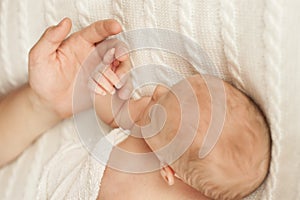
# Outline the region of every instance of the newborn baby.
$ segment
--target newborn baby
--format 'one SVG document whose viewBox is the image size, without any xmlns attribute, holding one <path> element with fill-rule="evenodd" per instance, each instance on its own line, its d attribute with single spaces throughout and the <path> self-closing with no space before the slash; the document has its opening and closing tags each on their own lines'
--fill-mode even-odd
<svg viewBox="0 0 300 200">
<path fill-rule="evenodd" d="M 196 74 L 178 83 L 172 87 L 173 91 L 177 89 L 183 91 L 180 85 L 187 80 L 196 96 L 198 107 L 201 112 L 201 117 L 199 123 L 194 125 L 197 131 L 192 143 L 187 149 L 178 159 L 173 162 L 163 166 L 161 171 L 163 177 L 169 185 L 172 185 L 175 175 L 184 182 L 202 193 L 208 197 L 214 199 L 241 199 L 255 190 L 263 181 L 267 174 L 270 160 L 270 139 L 268 127 L 261 112 L 253 102 L 244 94 L 229 84 L 222 81 L 224 85 L 226 97 L 226 111 L 225 120 L 221 134 L 213 149 L 203 158 L 199 159 L 199 153 L 206 133 L 211 122 L 212 109 L 210 92 L 220 92 L 218 91 L 209 91 L 207 85 L 203 76 Z M 150 148 L 154 152 L 170 143 L 177 134 L 182 117 L 178 100 L 172 91 L 163 86 L 158 85 L 151 97 L 143 97 L 137 100 L 131 99 L 119 105 L 114 115 L 112 109 L 112 98 L 115 92 L 116 81 L 116 77 L 112 78 L 103 71 L 98 79 L 94 79 L 94 89 L 98 94 L 95 99 L 97 114 L 103 121 L 113 127 L 121 127 L 125 129 L 132 129 L 133 123 L 144 126 L 150 123 L 152 119 L 161 118 L 158 111 L 151 113 L 151 119 L 149 113 L 153 105 L 158 104 L 165 109 L 166 120 L 162 129 L 151 137 L 145 138 L 145 141 Z M 204 77 L 208 78 L 214 81 L 220 81 L 219 79 L 206 75 Z M 128 107 L 131 119 L 127 119 L 125 114 Z M 165 159 L 160 155 L 157 157 L 162 161 Z M 108 81 L 113 86 L 107 87 Z M 136 128 L 131 133 L 135 134 Z M 102 82 L 105 78 L 107 83 Z M 113 55 L 113 50 L 109 52 Z"/>
</svg>

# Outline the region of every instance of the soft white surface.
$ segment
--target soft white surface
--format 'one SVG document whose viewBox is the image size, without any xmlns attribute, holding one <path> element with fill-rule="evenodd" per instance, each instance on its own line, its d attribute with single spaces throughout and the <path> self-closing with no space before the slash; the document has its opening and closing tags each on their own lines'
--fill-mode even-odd
<svg viewBox="0 0 300 200">
<path fill-rule="evenodd" d="M 299 184 L 300 175 L 298 171 L 300 163 L 299 133 L 300 127 L 300 108 L 297 104 L 300 100 L 300 96 L 298 92 L 300 69 L 300 49 L 299 26 L 300 14 L 298 10 L 300 4 L 298 0 L 285 1 L 281 0 L 246 0 L 242 1 L 234 0 L 187 1 L 155 0 L 142 1 L 136 0 L 51 0 L 44 1 L 26 0 L 19 1 L 12 0 L 0 0 L 0 90 L 2 94 L 26 81 L 27 62 L 27 52 L 46 26 L 58 22 L 63 16 L 69 16 L 74 22 L 73 30 L 77 30 L 94 21 L 105 18 L 115 18 L 123 24 L 124 30 L 129 30 L 146 27 L 167 28 L 184 34 L 196 40 L 208 54 L 221 71 L 224 79 L 229 80 L 248 94 L 259 104 L 265 113 L 270 124 L 273 142 L 271 170 L 265 185 L 256 193 L 248 199 L 268 199 L 272 200 L 291 199 L 300 199 Z M 30 148 L 14 163 L 0 171 L 0 199 L 33 199 L 39 194 L 50 197 L 56 193 L 51 189 L 64 182 L 50 182 L 50 185 L 43 186 L 47 163 L 55 156 L 61 157 L 59 149 L 71 142 L 76 140 L 76 136 L 72 135 L 73 123 L 65 122 L 47 133 Z M 187 62 L 173 55 L 158 51 L 148 51 L 137 52 L 132 56 L 135 66 L 151 63 L 165 64 L 174 67 L 185 76 L 194 72 Z M 89 160 L 84 154 L 84 150 L 74 149 L 74 155 L 79 150 L 84 159 Z M 96 190 L 86 190 L 91 192 L 90 196 L 95 197 Z M 57 166 L 50 170 L 55 174 Z M 94 168 L 90 173 L 99 173 Z M 59 190 L 64 194 L 68 193 L 64 190 Z M 66 170 L 65 175 L 71 172 Z"/>
</svg>

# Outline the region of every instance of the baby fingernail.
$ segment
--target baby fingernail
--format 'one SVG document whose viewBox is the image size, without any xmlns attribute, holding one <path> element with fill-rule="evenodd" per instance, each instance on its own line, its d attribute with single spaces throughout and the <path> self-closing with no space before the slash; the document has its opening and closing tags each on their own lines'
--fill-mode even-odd
<svg viewBox="0 0 300 200">
<path fill-rule="evenodd" d="M 166 172 L 163 170 L 160 171 L 160 172 L 163 177 L 167 176 L 166 175 Z"/>
<path fill-rule="evenodd" d="M 120 89 L 124 84 L 122 80 L 120 78 L 119 82 L 114 86 L 118 89 Z"/>
<path fill-rule="evenodd" d="M 120 81 L 115 85 L 117 89 L 120 89 L 122 87 L 124 87 L 122 86 L 126 83 L 127 77 L 124 77 L 127 75 L 123 74 L 121 75 L 120 76 L 120 80 L 119 78 Z"/>
<path fill-rule="evenodd" d="M 120 89 L 124 84 L 121 80 L 114 86 L 118 89 Z"/>
<path fill-rule="evenodd" d="M 106 92 L 101 89 L 97 87 L 96 86 L 95 91 L 96 93 L 101 95 L 104 96 L 106 95 Z"/>
<path fill-rule="evenodd" d="M 111 95 L 114 95 L 116 91 L 115 89 L 112 89 L 110 92 Z"/>
</svg>

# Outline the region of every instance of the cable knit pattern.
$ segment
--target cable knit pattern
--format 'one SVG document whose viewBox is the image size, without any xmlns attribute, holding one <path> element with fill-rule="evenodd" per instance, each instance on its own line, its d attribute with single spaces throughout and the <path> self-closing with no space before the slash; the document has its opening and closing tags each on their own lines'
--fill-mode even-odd
<svg viewBox="0 0 300 200">
<path fill-rule="evenodd" d="M 99 162 L 95 161 L 83 147 L 75 132 L 75 128 L 71 125 L 74 123 L 68 123 L 66 127 L 62 129 L 60 144 L 61 144 L 55 153 L 45 162 L 39 183 L 36 199 L 52 199 L 56 200 L 61 199 L 91 199 L 95 200 L 97 198 L 100 184 L 100 176 L 102 178 L 105 167 L 100 164 Z M 62 166 L 61 163 L 65 163 Z"/>
<path fill-rule="evenodd" d="M 155 2 L 152 0 L 144 0 L 144 9 L 145 13 L 144 18 L 145 27 L 150 28 L 157 28 L 157 23 L 155 15 L 156 10 L 158 10 L 155 7 Z M 152 50 L 154 49 L 148 51 L 148 52 L 151 58 L 151 61 L 149 62 L 162 64 L 163 62 L 163 55 L 165 54 L 159 53 L 157 52 L 161 50 Z M 154 38 L 148 38 L 155 41 L 156 40 L 157 42 L 157 38 L 156 38 L 152 37 Z"/>
<path fill-rule="evenodd" d="M 65 185 L 64 182 L 68 181 L 68 177 L 70 177 L 74 180 L 71 180 L 73 183 L 77 176 L 70 176 L 74 173 L 78 174 L 78 171 L 80 171 L 82 160 L 80 158 L 78 163 L 78 157 L 81 156 L 80 151 L 77 153 L 80 154 L 76 156 L 76 158 L 69 157 L 67 162 L 70 163 L 74 162 L 77 164 L 73 165 L 61 166 L 63 168 L 57 170 L 53 170 L 60 165 L 59 163 L 63 162 L 66 157 L 65 154 L 71 151 L 75 152 L 81 149 L 81 143 L 77 144 L 70 141 L 61 146 L 55 155 L 49 161 L 44 167 L 42 176 L 40 180 L 39 191 L 38 196 L 37 194 L 37 199 L 58 199 L 64 198 L 70 189 L 69 187 L 60 187 Z M 69 174 L 62 173 L 64 168 L 68 168 Z M 53 179 L 53 175 L 55 176 L 55 180 Z"/>
<path fill-rule="evenodd" d="M 182 0 L 180 0 L 178 5 L 179 17 L 179 26 L 181 34 L 182 34 L 188 37 L 192 37 L 194 36 L 192 22 L 192 17 L 191 17 L 193 9 L 190 7 L 192 7 L 191 2 Z M 187 47 L 185 41 L 181 41 L 183 42 L 183 46 L 186 48 L 190 48 L 188 47 Z"/>
<path fill-rule="evenodd" d="M 153 28 L 157 27 L 157 25 L 155 19 L 155 12 L 154 1 L 150 0 L 145 0 L 143 1 L 144 7 L 144 14 L 145 12 L 144 19 L 145 27 L 149 28 Z M 156 55 L 158 55 L 157 50 L 149 50 L 147 53 L 151 59 L 150 63 L 162 63 L 158 61 L 160 60 L 159 57 Z M 156 41 L 158 39 L 156 38 L 150 38 L 148 39 L 152 41 Z"/>
<path fill-rule="evenodd" d="M 17 182 L 17 180 L 18 176 L 17 178 L 18 173 L 17 173 L 20 169 L 21 167 L 22 169 L 22 165 L 19 163 L 22 163 L 25 158 L 26 157 L 22 156 L 16 161 L 16 167 L 12 168 L 10 176 L 10 180 L 9 178 L 6 188 L 7 186 L 4 196 L 3 200 L 4 199 L 10 199 L 10 197 L 12 194 L 14 190 L 14 187 Z"/>
<path fill-rule="evenodd" d="M 16 84 L 10 63 L 9 47 L 7 35 L 8 24 L 8 14 L 9 8 L 8 4 L 9 0 L 1 0 L 0 3 L 0 27 L 1 25 L 0 33 L 0 37 L 1 39 L 0 44 L 0 48 L 1 56 L 0 54 L 1 60 L 1 66 L 5 74 L 7 74 L 10 78 L 8 81 L 8 83 L 14 86 Z M 3 87 L 1 87 L 1 93 L 6 93 L 6 90 L 2 90 L 5 88 Z"/>
<path fill-rule="evenodd" d="M 124 15 L 122 7 L 122 0 L 113 0 L 112 3 L 112 10 L 113 18 L 120 22 L 122 26 L 123 24 L 124 26 Z M 123 26 L 123 30 L 126 31 L 126 27 Z"/>
<path fill-rule="evenodd" d="M 179 25 L 181 33 L 185 35 L 186 36 L 193 36 L 194 34 L 193 28 L 195 28 L 192 25 L 193 19 L 192 14 L 193 16 L 193 11 L 192 4 L 191 2 L 187 2 L 183 0 L 179 0 L 181 1 L 178 1 L 179 19 Z"/>
<path fill-rule="evenodd" d="M 78 11 L 79 17 L 79 21 L 81 26 L 84 27 L 88 26 L 90 24 L 88 16 L 89 16 L 87 7 L 85 6 L 89 3 L 87 1 L 83 0 L 77 0 L 76 3 L 76 7 Z"/>
<path fill-rule="evenodd" d="M 58 23 L 58 22 L 55 16 L 56 16 L 55 0 L 46 0 L 45 2 L 44 0 L 45 15 L 45 19 L 47 24 L 49 25 L 53 25 Z"/>
<path fill-rule="evenodd" d="M 35 151 L 38 152 L 42 152 L 40 153 L 36 153 L 32 155 L 31 160 L 31 165 L 28 172 L 28 177 L 30 177 L 31 178 L 26 181 L 25 185 L 33 187 L 37 187 L 36 186 L 35 184 L 32 184 L 32 182 L 35 183 L 40 180 L 40 174 L 36 172 L 41 171 L 41 167 L 40 163 L 42 163 L 42 160 L 44 149 L 43 149 L 46 145 L 46 140 L 41 140 L 41 141 L 37 143 Z M 32 199 L 36 195 L 29 190 L 26 190 L 24 195 L 24 199 Z"/>
<path fill-rule="evenodd" d="M 236 20 L 236 14 L 235 1 L 233 0 L 220 0 L 221 7 L 220 14 L 222 28 L 221 26 L 221 32 L 224 43 L 224 50 L 227 61 L 228 68 L 232 78 L 233 78 L 232 82 L 240 89 L 244 89 L 244 84 L 241 78 L 240 73 L 241 73 L 240 66 L 238 60 L 238 52 L 236 44 L 236 31 L 235 27 L 236 23 L 235 18 Z"/>
<path fill-rule="evenodd" d="M 267 93 L 266 98 L 268 98 L 267 115 L 271 127 L 273 144 L 272 151 L 272 160 L 270 168 L 270 178 L 267 184 L 267 188 L 266 190 L 268 199 L 273 199 L 274 190 L 274 186 L 276 183 L 276 176 L 278 173 L 278 163 L 280 151 L 280 143 L 282 135 L 282 131 L 280 126 L 281 122 L 281 109 L 280 111 L 281 97 L 279 89 L 281 82 L 280 68 L 282 67 L 281 57 L 282 57 L 280 48 L 281 40 L 281 33 L 280 29 L 282 21 L 282 5 L 280 0 L 276 1 L 272 0 L 265 0 L 265 10 L 264 15 L 265 29 L 263 35 L 265 47 L 265 70 L 267 86 Z"/>
<path fill-rule="evenodd" d="M 20 0 L 18 4 L 19 8 L 19 28 L 23 31 L 18 32 L 19 35 L 20 49 L 22 56 L 20 56 L 21 62 L 22 63 L 28 63 L 28 58 L 29 48 L 28 50 L 29 45 L 29 41 L 28 34 L 29 36 L 28 19 L 28 1 L 26 0 L 22 0 L 21 2 Z M 24 71 L 22 79 L 28 80 L 27 79 L 27 67 L 19 66 L 19 69 L 23 71 Z"/>
<path fill-rule="evenodd" d="M 155 8 L 155 2 L 152 0 L 146 0 L 142 1 L 144 2 L 145 20 L 145 26 L 150 27 L 157 27 L 155 15 L 154 14 L 156 9 Z"/>
</svg>

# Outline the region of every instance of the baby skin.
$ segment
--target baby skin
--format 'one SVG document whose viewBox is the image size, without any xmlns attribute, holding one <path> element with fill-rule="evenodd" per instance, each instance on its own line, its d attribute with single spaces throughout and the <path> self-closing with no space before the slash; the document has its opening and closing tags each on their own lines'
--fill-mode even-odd
<svg viewBox="0 0 300 200">
<path fill-rule="evenodd" d="M 262 113 L 248 97 L 228 83 L 211 76 L 196 74 L 185 79 L 176 84 L 170 89 L 161 85 L 157 86 L 152 96 L 148 97 L 143 97 L 137 100 L 132 99 L 114 104 L 113 98 L 118 97 L 110 92 L 112 88 L 116 88 L 109 76 L 103 76 L 100 81 L 94 79 L 95 101 L 95 108 L 100 119 L 111 126 L 131 130 L 131 135 L 118 146 L 128 151 L 136 153 L 155 152 L 170 143 L 178 133 L 180 123 L 182 119 L 179 101 L 174 94 L 177 89 L 184 93 L 183 83 L 187 81 L 190 85 L 197 100 L 197 105 L 202 114 L 198 124 L 195 124 L 196 134 L 191 144 L 178 159 L 164 164 L 160 171 L 161 179 L 158 172 L 139 174 L 131 174 L 115 170 L 107 167 L 103 180 L 99 197 L 101 199 L 148 199 L 241 199 L 255 190 L 263 181 L 267 174 L 270 160 L 270 139 L 268 127 Z M 220 92 L 218 91 L 209 91 L 205 79 L 213 81 L 221 81 L 224 85 L 226 97 L 226 113 L 223 128 L 215 146 L 204 158 L 199 159 L 199 152 L 211 121 L 212 103 L 210 92 Z M 151 108 L 156 104 L 164 108 L 166 116 L 164 126 L 156 133 L 150 137 L 140 138 L 135 136 L 143 134 L 135 125 L 142 127 L 150 124 L 152 120 L 161 119 L 161 112 L 151 112 Z M 103 78 L 111 83 L 110 90 L 106 90 L 107 86 L 103 86 Z M 157 159 L 161 162 L 165 160 L 164 156 L 170 157 L 174 155 L 157 155 Z M 136 192 L 142 190 L 140 198 Z M 187 92 L 186 98 L 191 98 Z M 190 134 L 186 128 L 186 135 Z M 168 183 L 163 185 L 163 180 Z M 97 92 L 100 87 L 101 93 Z M 149 187 L 140 187 L 145 185 Z"/>
</svg>

